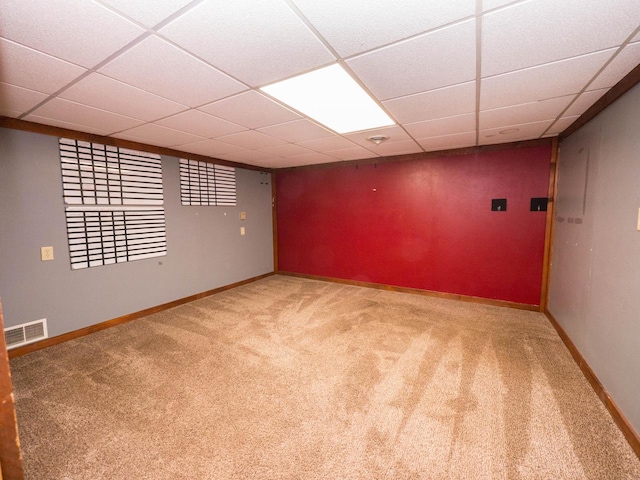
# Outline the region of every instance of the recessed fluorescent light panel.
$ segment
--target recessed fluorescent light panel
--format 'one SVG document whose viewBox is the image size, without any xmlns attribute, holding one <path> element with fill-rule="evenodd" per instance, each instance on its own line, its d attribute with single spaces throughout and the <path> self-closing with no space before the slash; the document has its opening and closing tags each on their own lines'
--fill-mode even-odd
<svg viewBox="0 0 640 480">
<path fill-rule="evenodd" d="M 266 93 L 340 134 L 393 125 L 393 121 L 352 78 L 339 64 L 329 66 L 261 88 Z"/>
</svg>

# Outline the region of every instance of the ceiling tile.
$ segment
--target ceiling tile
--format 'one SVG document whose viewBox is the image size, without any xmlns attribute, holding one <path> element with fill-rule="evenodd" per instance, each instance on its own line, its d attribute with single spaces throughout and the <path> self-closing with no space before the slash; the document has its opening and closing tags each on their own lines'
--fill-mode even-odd
<svg viewBox="0 0 640 480">
<path fill-rule="evenodd" d="M 575 97 L 574 95 L 559 97 L 518 105 L 483 111 L 480 112 L 480 129 L 487 129 L 507 126 L 546 120 L 552 120 L 556 119 Z"/>
<path fill-rule="evenodd" d="M 310 153 L 314 153 L 313 152 L 305 148 L 298 145 L 288 143 L 286 144 L 266 147 L 259 150 L 268 154 L 277 156 L 285 158 L 288 157 Z"/>
<path fill-rule="evenodd" d="M 128 20 L 97 3 L 84 0 L 30 0 L 3 2 L 0 18 L 0 30 L 2 36 L 32 48 L 65 60 L 87 67 L 93 67 L 145 32 L 145 30 Z"/>
<path fill-rule="evenodd" d="M 247 87 L 212 67 L 174 46 L 155 36 L 151 36 L 105 65 L 99 72 L 139 88 L 189 106 L 194 107 L 243 91 Z"/>
<path fill-rule="evenodd" d="M 614 50 L 605 51 L 574 58 L 484 79 L 482 80 L 481 93 L 481 110 L 487 110 L 507 106 L 532 102 L 545 99 L 579 93 L 595 74 L 610 57 Z"/>
<path fill-rule="evenodd" d="M 116 132 L 130 128 L 143 123 L 139 120 L 90 107 L 66 100 L 58 98 L 54 98 L 32 112 L 35 115 L 93 128 L 110 133 Z"/>
<path fill-rule="evenodd" d="M 479 135 L 479 144 L 481 145 L 502 143 L 539 138 L 544 134 L 546 130 L 553 122 L 553 120 L 548 120 L 544 121 L 515 125 L 508 127 L 502 127 L 480 130 Z"/>
<path fill-rule="evenodd" d="M 597 90 L 585 92 L 579 96 L 577 98 L 571 106 L 564 112 L 563 116 L 571 116 L 580 115 L 586 111 L 590 107 L 601 97 L 609 90 L 607 89 L 601 89 Z"/>
<path fill-rule="evenodd" d="M 250 149 L 258 149 L 285 143 L 284 141 L 257 131 L 251 130 L 218 137 L 218 140 Z"/>
<path fill-rule="evenodd" d="M 348 60 L 347 63 L 377 98 L 383 100 L 439 88 L 465 82 L 474 79 L 476 75 L 475 21 L 471 20 L 457 24 Z"/>
<path fill-rule="evenodd" d="M 257 2 L 227 2 L 208 0 L 197 6 L 160 30 L 163 35 L 231 75 L 252 86 L 259 86 L 333 62 L 335 58 L 309 29 L 284 2 L 277 0 L 264 0 Z M 212 41 L 212 31 L 216 37 L 225 41 Z"/>
<path fill-rule="evenodd" d="M 325 152 L 325 154 L 338 159 L 346 161 L 353 160 L 372 158 L 379 156 L 377 154 L 363 147 L 357 146 L 357 147 L 335 150 Z"/>
<path fill-rule="evenodd" d="M 262 132 L 289 142 L 294 143 L 326 137 L 334 136 L 334 133 L 306 119 L 300 119 L 294 121 L 266 127 L 258 129 Z"/>
<path fill-rule="evenodd" d="M 156 121 L 156 124 L 168 127 L 177 130 L 201 136 L 207 138 L 214 138 L 246 130 L 247 128 L 218 118 L 207 114 L 198 110 L 189 110 L 173 116 Z"/>
<path fill-rule="evenodd" d="M 340 55 L 346 57 L 415 35 L 475 14 L 475 0 L 460 0 L 453 2 L 449 0 L 404 0 L 391 5 L 385 0 L 322 0 L 292 0 L 295 4 Z"/>
<path fill-rule="evenodd" d="M 482 0 L 482 8 L 483 12 L 487 12 L 487 11 L 504 6 L 511 3 L 514 3 L 514 0 L 487 0 Z M 521 1 L 519 0 L 515 0 L 516 1 Z"/>
<path fill-rule="evenodd" d="M 406 130 L 415 138 L 424 138 L 433 137 L 451 134 L 470 132 L 475 132 L 476 128 L 476 117 L 475 113 L 466 114 L 421 122 L 405 124 Z"/>
<path fill-rule="evenodd" d="M 7 40 L 0 38 L 0 59 L 2 59 L 2 68 L 0 68 L 0 81 L 10 84 L 49 94 L 56 92 L 74 79 L 86 72 L 85 69 Z"/>
<path fill-rule="evenodd" d="M 476 132 L 469 132 L 464 133 L 419 139 L 417 141 L 425 151 L 434 151 L 474 146 L 476 142 Z"/>
<path fill-rule="evenodd" d="M 589 90 L 594 90 L 604 88 L 609 88 L 613 86 L 617 83 L 634 68 L 640 64 L 640 43 L 626 45 L 622 50 L 603 71 L 596 78 L 593 83 L 588 86 Z"/>
<path fill-rule="evenodd" d="M 369 137 L 378 135 L 387 136 L 390 138 L 384 142 L 384 144 L 410 140 L 412 138 L 398 125 L 394 126 L 367 130 L 344 135 L 348 139 L 366 148 L 375 146 L 375 144 L 367 140 Z"/>
<path fill-rule="evenodd" d="M 84 125 L 80 125 L 75 123 L 62 121 L 62 120 L 53 119 L 30 114 L 24 117 L 23 120 L 41 124 L 64 128 L 76 131 L 89 133 L 104 136 L 109 135 L 111 131 L 98 127 L 92 127 Z"/>
<path fill-rule="evenodd" d="M 138 119 L 147 121 L 151 121 L 187 109 L 188 107 L 147 92 L 97 73 L 92 73 L 60 94 L 61 98 Z"/>
<path fill-rule="evenodd" d="M 621 45 L 640 23 L 640 9 L 636 0 L 617 0 L 613 8 L 611 2 L 599 0 L 532 0 L 515 4 L 507 8 L 486 14 L 483 18 L 482 31 L 482 76 L 490 76 L 602 50 Z M 585 14 L 575 14 L 578 12 L 589 12 Z"/>
<path fill-rule="evenodd" d="M 173 146 L 196 142 L 205 138 L 153 124 L 146 124 L 125 131 L 115 136 L 122 138 L 126 138 L 123 136 L 129 136 L 137 138 L 146 143 L 168 147 Z"/>
<path fill-rule="evenodd" d="M 279 157 L 255 150 L 243 149 L 239 151 L 222 155 L 221 158 L 232 161 L 249 163 L 258 165 L 267 166 L 270 162 L 279 161 L 282 159 Z"/>
<path fill-rule="evenodd" d="M 215 157 L 220 155 L 227 154 L 237 151 L 242 150 L 241 147 L 217 141 L 217 140 L 208 139 L 206 140 L 181 145 L 176 149 L 183 151 L 202 155 Z"/>
<path fill-rule="evenodd" d="M 299 145 L 317 152 L 325 152 L 327 151 L 353 147 L 355 146 L 352 142 L 342 137 L 336 135 L 336 136 L 312 140 L 298 143 Z"/>
<path fill-rule="evenodd" d="M 575 116 L 569 116 L 563 117 L 557 120 L 549 129 L 545 135 L 557 135 L 561 133 L 569 127 L 573 122 L 579 118 L 579 115 Z"/>
<path fill-rule="evenodd" d="M 200 107 L 199 109 L 203 111 L 237 124 L 253 129 L 281 123 L 300 118 L 299 115 L 275 102 L 263 95 L 253 90 L 241 94 Z"/>
<path fill-rule="evenodd" d="M 383 104 L 396 120 L 402 123 L 409 123 L 452 116 L 474 112 L 476 103 L 476 81 L 462 84 L 390 100 L 383 102 Z"/>
<path fill-rule="evenodd" d="M 102 2 L 118 10 L 124 14 L 148 27 L 156 26 L 160 22 L 191 2 L 193 0 L 155 0 L 152 2 L 148 2 L 125 0 L 102 0 Z"/>
<path fill-rule="evenodd" d="M 314 152 L 309 154 L 299 155 L 286 158 L 292 161 L 292 165 L 308 165 L 315 164 L 330 163 L 339 161 L 335 158 L 322 153 Z"/>
<path fill-rule="evenodd" d="M 378 145 L 372 145 L 369 150 L 380 156 L 403 155 L 405 154 L 418 153 L 423 151 L 421 147 L 413 140 L 403 140 L 405 141 L 389 142 L 384 142 Z"/>
<path fill-rule="evenodd" d="M 0 82 L 0 110 L 7 112 L 15 112 L 10 116 L 16 117 L 31 109 L 41 102 L 48 98 L 48 95 L 31 90 Z"/>
</svg>

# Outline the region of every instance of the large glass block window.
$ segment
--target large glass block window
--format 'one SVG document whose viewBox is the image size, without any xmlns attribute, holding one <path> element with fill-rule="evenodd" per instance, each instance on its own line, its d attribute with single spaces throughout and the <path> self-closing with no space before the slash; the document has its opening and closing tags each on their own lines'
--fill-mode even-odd
<svg viewBox="0 0 640 480">
<path fill-rule="evenodd" d="M 112 146 L 61 138 L 59 143 L 70 257 L 72 270 L 166 255 L 166 234 L 162 179 L 161 156 Z"/>
<path fill-rule="evenodd" d="M 236 175 L 235 168 L 194 160 L 180 159 L 180 173 L 181 199 L 182 205 L 221 206 L 236 206 Z"/>
</svg>

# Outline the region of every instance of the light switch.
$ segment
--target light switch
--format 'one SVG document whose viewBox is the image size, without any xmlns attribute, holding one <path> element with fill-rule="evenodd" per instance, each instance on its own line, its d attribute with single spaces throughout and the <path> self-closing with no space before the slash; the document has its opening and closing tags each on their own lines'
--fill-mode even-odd
<svg viewBox="0 0 640 480">
<path fill-rule="evenodd" d="M 241 235 L 245 235 L 245 227 L 241 227 L 240 229 L 240 233 Z"/>
</svg>

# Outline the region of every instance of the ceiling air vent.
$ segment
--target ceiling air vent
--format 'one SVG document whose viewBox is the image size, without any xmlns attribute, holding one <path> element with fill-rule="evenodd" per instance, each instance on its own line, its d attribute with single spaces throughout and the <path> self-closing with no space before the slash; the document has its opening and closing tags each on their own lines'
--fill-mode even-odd
<svg viewBox="0 0 640 480">
<path fill-rule="evenodd" d="M 4 332 L 7 349 L 14 348 L 41 340 L 47 338 L 47 330 L 46 319 L 43 319 L 11 327 L 5 328 Z"/>
</svg>

